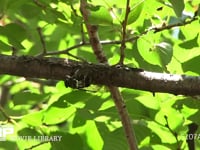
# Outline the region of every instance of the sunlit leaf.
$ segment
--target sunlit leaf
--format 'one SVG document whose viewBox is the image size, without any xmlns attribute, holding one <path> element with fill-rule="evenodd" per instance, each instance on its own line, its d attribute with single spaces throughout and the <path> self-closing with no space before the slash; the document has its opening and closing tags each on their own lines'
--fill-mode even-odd
<svg viewBox="0 0 200 150">
<path fill-rule="evenodd" d="M 153 121 L 149 121 L 148 123 L 148 127 L 150 128 L 153 133 L 154 133 L 160 138 L 161 142 L 161 143 L 165 141 L 168 141 L 170 143 L 175 143 L 176 141 L 176 140 L 172 133 L 170 133 L 168 128 L 167 128 L 163 125 L 157 123 Z"/>
<path fill-rule="evenodd" d="M 168 106 L 168 107 L 164 105 L 162 109 L 156 114 L 155 120 L 159 122 L 164 126 L 167 124 L 165 117 L 166 115 L 167 119 L 167 120 L 171 129 L 175 131 L 176 130 L 177 130 L 182 127 L 183 122 L 184 124 L 184 119 L 181 113 L 179 113 L 174 109 L 173 108 Z M 176 122 L 173 121 L 176 120 Z"/>
<path fill-rule="evenodd" d="M 160 65 L 158 66 L 164 67 L 171 61 L 172 55 L 173 54 L 172 47 L 169 43 L 164 42 L 158 43 L 157 43 L 156 39 L 155 41 L 150 37 L 154 35 L 150 33 L 149 34 L 142 38 L 138 39 L 137 44 L 138 49 L 140 54 L 144 59 L 146 61 L 151 64 L 156 65 Z"/>
<path fill-rule="evenodd" d="M 152 40 L 151 36 L 153 36 L 153 35 L 149 33 L 149 34 L 144 37 L 138 39 L 137 42 L 137 47 L 141 56 L 142 56 L 144 60 L 151 64 L 156 65 L 158 65 L 163 66 L 160 63 L 160 57 L 158 52 L 157 54 L 157 51 L 155 47 L 155 43 L 156 45 L 155 41 Z"/>
<path fill-rule="evenodd" d="M 43 113 L 43 111 L 38 111 L 40 112 L 36 112 L 29 114 L 23 116 L 22 121 L 32 126 L 38 126 L 42 125 Z"/>
<path fill-rule="evenodd" d="M 92 120 L 88 120 L 86 126 L 87 124 L 86 129 L 86 134 L 89 140 L 87 141 L 89 146 L 94 149 L 100 149 L 98 150 L 102 149 L 104 141 L 103 143 L 103 141 L 102 137 L 101 137 L 97 127 L 95 123 L 96 122 Z M 96 138 L 93 138 L 94 137 Z"/>
<path fill-rule="evenodd" d="M 159 102 L 154 99 L 152 95 L 152 101 L 149 101 L 149 97 L 150 99 L 151 95 L 146 95 L 144 96 L 140 96 L 137 98 L 136 99 L 142 104 L 148 108 L 156 110 L 160 108 L 159 103 Z"/>
<path fill-rule="evenodd" d="M 55 102 L 46 110 L 44 114 L 43 123 L 50 125 L 53 124 L 57 124 L 62 122 L 69 118 L 76 110 L 73 106 L 69 106 L 69 104 L 65 101 L 67 100 L 60 99 L 59 100 Z M 53 116 L 55 117 L 52 117 Z"/>
<path fill-rule="evenodd" d="M 135 4 L 134 5 L 131 9 L 130 14 L 129 12 L 127 24 L 130 24 L 135 22 L 139 17 L 142 11 L 144 3 L 144 0 L 141 0 L 141 1 Z"/>
<path fill-rule="evenodd" d="M 89 23 L 96 25 L 112 25 L 112 20 L 113 20 L 109 12 L 105 7 L 101 6 L 91 6 L 88 8 L 90 11 L 88 18 Z"/>
</svg>

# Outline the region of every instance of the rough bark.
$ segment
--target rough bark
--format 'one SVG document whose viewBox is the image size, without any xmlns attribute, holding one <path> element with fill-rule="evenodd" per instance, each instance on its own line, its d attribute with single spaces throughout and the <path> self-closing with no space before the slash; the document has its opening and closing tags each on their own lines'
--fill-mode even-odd
<svg viewBox="0 0 200 150">
<path fill-rule="evenodd" d="M 22 56 L 16 56 L 0 55 L 0 74 L 7 74 L 11 75 L 27 77 L 32 78 L 41 78 L 48 79 L 65 80 L 66 75 L 72 75 L 76 72 L 79 71 L 80 74 L 91 77 L 92 84 L 125 87 L 135 89 L 143 90 L 152 92 L 156 92 L 171 93 L 177 95 L 186 95 L 191 96 L 200 95 L 200 77 L 196 76 L 177 75 L 151 72 L 141 69 L 125 67 L 115 66 L 109 66 L 105 64 L 95 64 L 75 61 L 58 58 L 45 58 Z"/>
</svg>

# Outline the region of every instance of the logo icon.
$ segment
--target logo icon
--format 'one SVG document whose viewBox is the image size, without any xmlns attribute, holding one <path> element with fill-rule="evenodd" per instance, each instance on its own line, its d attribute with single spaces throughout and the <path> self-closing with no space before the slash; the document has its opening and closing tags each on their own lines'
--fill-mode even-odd
<svg viewBox="0 0 200 150">
<path fill-rule="evenodd" d="M 14 127 L 12 126 L 0 126 L 0 141 L 6 141 L 6 139 L 8 136 L 13 134 L 14 132 Z"/>
</svg>

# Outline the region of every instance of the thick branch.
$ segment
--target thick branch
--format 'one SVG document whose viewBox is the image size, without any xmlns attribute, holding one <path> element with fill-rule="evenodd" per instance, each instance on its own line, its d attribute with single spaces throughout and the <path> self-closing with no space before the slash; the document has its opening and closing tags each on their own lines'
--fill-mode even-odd
<svg viewBox="0 0 200 150">
<path fill-rule="evenodd" d="M 200 77 L 194 76 L 177 75 L 158 73 L 146 71 L 140 69 L 124 67 L 109 66 L 104 64 L 93 64 L 58 58 L 44 58 L 21 56 L 22 57 L 4 55 L 0 55 L 0 74 L 5 74 L 35 78 L 40 78 L 61 80 L 65 80 L 66 75 L 72 75 L 78 70 L 85 75 L 88 75 L 92 80 L 92 84 L 124 87 L 154 92 L 172 93 L 173 94 L 178 95 L 178 94 L 191 96 L 200 95 Z"/>
</svg>

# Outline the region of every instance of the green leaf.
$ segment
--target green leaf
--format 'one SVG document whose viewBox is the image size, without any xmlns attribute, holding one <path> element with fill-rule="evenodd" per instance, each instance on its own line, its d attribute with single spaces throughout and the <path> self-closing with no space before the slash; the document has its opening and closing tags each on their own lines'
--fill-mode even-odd
<svg viewBox="0 0 200 150">
<path fill-rule="evenodd" d="M 198 47 L 199 46 L 198 42 L 199 32 L 196 37 L 195 35 L 195 38 L 190 40 L 188 40 L 184 42 L 179 44 L 180 47 L 187 49 L 191 49 L 195 47 Z"/>
<path fill-rule="evenodd" d="M 198 57 L 195 57 L 183 63 L 182 62 L 182 67 L 184 71 L 184 72 L 189 71 L 190 71 L 200 74 L 199 64 L 200 60 L 200 56 L 196 56 Z"/>
<path fill-rule="evenodd" d="M 76 110 L 73 106 L 69 106 L 66 100 L 64 99 L 59 99 L 59 100 L 55 102 L 50 106 L 49 107 L 44 113 L 43 123 L 47 124 L 48 125 L 57 124 L 62 122 L 69 118 Z"/>
<path fill-rule="evenodd" d="M 87 138 L 91 140 L 87 140 L 88 145 L 90 148 L 91 149 L 101 150 L 103 146 L 103 142 L 104 144 L 102 137 L 101 137 L 97 127 L 95 123 L 96 122 L 92 120 L 88 120 L 85 127 Z"/>
<path fill-rule="evenodd" d="M 151 95 L 143 95 L 145 96 L 140 96 L 135 99 L 137 100 L 146 107 L 151 109 L 158 110 L 160 108 L 159 103 L 159 102 L 153 99 L 155 98 Z M 149 100 L 150 99 L 152 100 Z"/>
<path fill-rule="evenodd" d="M 101 6 L 91 6 L 88 8 L 90 11 L 90 13 L 88 17 L 88 21 L 90 24 L 97 25 L 112 25 L 112 22 L 113 20 L 109 12 L 105 7 Z"/>
<path fill-rule="evenodd" d="M 135 98 L 131 98 L 133 99 L 128 101 L 127 100 L 126 105 L 130 115 L 135 116 L 133 117 L 139 119 L 143 118 L 146 118 L 150 116 L 150 110 L 152 110 L 148 108 L 138 100 L 135 100 Z M 137 97 L 136 99 L 138 99 Z"/>
<path fill-rule="evenodd" d="M 42 125 L 43 113 L 45 111 L 40 111 L 32 113 L 31 113 L 23 116 L 22 121 L 29 125 L 34 126 L 38 126 Z"/>
<path fill-rule="evenodd" d="M 21 12 L 23 16 L 29 19 L 35 18 L 39 17 L 39 16 L 42 12 L 39 6 L 38 8 L 36 5 L 28 3 L 26 4 L 25 2 L 25 4 L 21 6 Z"/>
<path fill-rule="evenodd" d="M 66 101 L 72 104 L 74 104 L 80 102 L 84 102 L 85 104 L 86 100 L 87 100 L 92 97 L 93 97 L 93 95 L 84 91 L 78 90 L 74 90 L 76 91 L 73 91 L 64 95 L 61 96 L 59 100 L 63 99 L 61 100 L 68 100 Z M 81 98 L 80 96 L 81 94 Z"/>
<path fill-rule="evenodd" d="M 135 22 L 139 17 L 142 11 L 144 3 L 144 0 L 141 0 L 141 1 L 133 5 L 133 7 L 132 7 L 130 12 L 128 16 L 128 19 L 127 24 L 130 24 Z"/>
<path fill-rule="evenodd" d="M 174 11 L 177 17 L 181 17 L 182 16 L 182 12 L 183 12 L 185 6 L 184 1 L 185 0 L 169 0 L 169 1 L 172 5 Z"/>
<path fill-rule="evenodd" d="M 8 141 L 9 140 L 1 142 L 1 146 L 0 146 L 2 150 L 14 149 L 13 148 L 13 147 L 17 147 L 17 143 L 16 142 Z"/>
<path fill-rule="evenodd" d="M 15 47 L 15 48 L 20 49 L 24 49 L 23 45 L 21 43 L 26 37 L 27 35 L 25 29 L 19 25 L 14 23 L 10 23 L 12 24 L 7 24 L 6 26 L 2 27 L 0 27 L 0 34 L 1 36 L 5 36 L 7 38 L 8 42 L 9 43 L 5 43 L 8 44 Z"/>
<path fill-rule="evenodd" d="M 95 96 L 91 96 L 88 100 L 89 101 L 85 102 L 85 108 L 89 110 L 96 111 L 101 107 L 102 103 L 106 101 L 106 99 L 102 99 L 101 97 L 97 96 L 93 95 Z"/>
<path fill-rule="evenodd" d="M 61 141 L 53 142 L 51 143 L 52 147 L 51 149 L 60 150 L 83 150 L 83 143 L 82 139 L 80 135 L 76 133 L 74 134 L 65 133 L 61 132 L 54 132 L 49 136 L 61 136 Z"/>
<path fill-rule="evenodd" d="M 11 40 L 17 40 L 15 41 L 19 42 L 23 41 L 26 37 L 27 39 L 27 34 L 25 28 L 23 26 L 16 23 L 10 23 L 12 24 L 8 24 L 5 26 L 4 27 L 5 35 L 6 33 L 9 39 L 9 37 L 14 38 Z"/>
<path fill-rule="evenodd" d="M 111 150 L 109 149 L 117 150 L 115 149 L 120 150 L 124 150 L 129 148 L 126 146 L 128 146 L 124 136 L 120 136 L 122 135 L 124 131 L 123 132 L 123 128 L 119 127 L 121 128 L 117 128 L 113 131 L 111 133 L 105 123 L 96 122 L 97 129 L 98 129 L 101 136 L 104 141 L 104 144 L 102 149 L 106 149 Z"/>
<path fill-rule="evenodd" d="M 1 40 L 0 39 L 0 51 L 10 51 L 11 50 L 11 46 L 6 43 L 8 42 L 5 42 Z M 0 38 L 1 39 L 1 35 Z"/>
<path fill-rule="evenodd" d="M 42 134 L 37 131 L 37 130 L 29 128 L 24 128 L 18 131 L 18 136 L 21 136 L 23 138 L 24 136 L 24 138 L 29 136 L 30 139 L 28 141 L 27 139 L 21 140 L 23 139 L 19 140 L 16 141 L 19 149 L 26 149 L 34 145 L 36 145 L 40 143 L 40 141 L 38 140 L 33 140 L 33 137 L 42 136 Z"/>
<path fill-rule="evenodd" d="M 152 135 L 152 131 L 147 127 L 147 125 L 146 121 L 142 120 L 141 120 L 136 124 L 134 124 L 134 128 L 136 136 L 138 143 L 142 143 L 146 145 L 149 145 L 150 141 L 150 135 Z"/>
<path fill-rule="evenodd" d="M 169 147 L 162 145 L 161 145 L 155 144 L 157 145 L 152 145 L 152 148 L 155 150 L 169 150 Z"/>
<path fill-rule="evenodd" d="M 168 43 L 165 42 L 157 43 L 157 41 L 152 39 L 152 35 L 153 36 L 155 35 L 151 33 L 148 33 L 147 35 L 143 37 L 138 39 L 137 44 L 138 49 L 140 54 L 144 59 L 146 61 L 151 64 L 156 65 L 158 65 L 164 68 L 171 60 L 173 52 L 172 46 Z"/>
<path fill-rule="evenodd" d="M 168 43 L 164 42 L 160 42 L 162 43 L 156 44 L 156 47 L 157 51 L 156 51 L 159 55 L 160 59 L 160 63 L 162 66 L 163 67 L 164 67 L 170 62 L 172 58 L 173 52 L 172 46 Z"/>
<path fill-rule="evenodd" d="M 162 143 L 175 143 L 176 141 L 176 140 L 172 133 L 170 133 L 168 128 L 167 128 L 163 125 L 162 125 L 159 123 L 157 123 L 153 121 L 148 121 L 148 126 L 150 130 L 151 128 L 151 131 L 157 135 L 160 139 Z"/>
<path fill-rule="evenodd" d="M 74 128 L 77 127 L 83 126 L 86 122 L 88 120 L 92 119 L 92 115 L 88 110 L 84 109 L 77 109 L 76 113 L 76 117 L 75 115 L 73 122 L 73 126 Z"/>
<path fill-rule="evenodd" d="M 52 24 L 54 23 L 59 19 L 66 20 L 66 19 L 63 13 L 60 12 L 53 9 L 48 8 L 50 9 L 45 9 L 45 13 L 43 17 L 44 17 L 44 21 L 45 19 L 48 23 Z"/>
<path fill-rule="evenodd" d="M 42 101 L 45 101 L 49 96 L 49 94 L 40 94 L 28 92 L 25 92 L 21 93 L 16 93 L 13 98 L 14 105 L 22 105 L 27 104 L 25 105 L 29 104 L 27 105 L 32 105 Z"/>
<path fill-rule="evenodd" d="M 137 47 L 141 56 L 143 57 L 145 61 L 149 63 L 154 65 L 158 65 L 163 66 L 160 63 L 160 57 L 158 53 L 156 52 L 155 45 L 155 41 L 152 40 L 153 33 L 152 35 L 152 33 L 148 33 L 146 36 L 142 37 L 137 40 Z"/>
<path fill-rule="evenodd" d="M 175 131 L 175 130 L 177 131 L 183 126 L 184 120 L 183 115 L 176 110 L 171 107 L 163 105 L 162 107 L 163 107 L 156 115 L 155 120 L 160 123 L 164 125 L 166 125 L 167 124 L 165 118 L 166 115 L 167 117 L 167 118 L 170 128 Z M 174 121 L 175 120 L 177 121 Z"/>
</svg>

